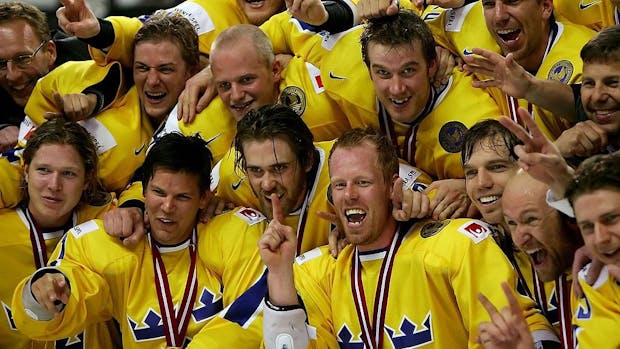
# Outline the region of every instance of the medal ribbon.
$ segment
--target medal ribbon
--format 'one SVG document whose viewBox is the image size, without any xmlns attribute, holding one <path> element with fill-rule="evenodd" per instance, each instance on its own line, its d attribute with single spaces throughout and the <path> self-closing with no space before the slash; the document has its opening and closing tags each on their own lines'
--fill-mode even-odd
<svg viewBox="0 0 620 349">
<path fill-rule="evenodd" d="M 555 290 L 558 298 L 559 316 L 562 344 L 563 349 L 573 349 L 573 344 L 571 318 L 570 293 L 571 283 L 567 281 L 566 275 L 562 274 L 556 281 Z"/>
<path fill-rule="evenodd" d="M 38 228 L 29 211 L 27 208 L 19 208 L 17 212 L 21 213 L 28 223 L 29 227 L 31 244 L 33 253 L 34 263 L 37 269 L 44 267 L 48 261 L 47 249 L 44 236 L 40 228 Z M 76 225 L 76 216 L 74 213 L 72 216 L 72 226 Z"/>
<path fill-rule="evenodd" d="M 385 322 L 385 315 L 387 304 L 391 274 L 394 261 L 395 255 L 402 241 L 402 237 L 397 229 L 382 264 L 375 292 L 375 300 L 373 312 L 372 323 L 370 318 L 365 296 L 361 272 L 361 262 L 359 256 L 359 251 L 356 246 L 353 258 L 353 267 L 351 271 L 351 287 L 356 308 L 358 318 L 362 332 L 362 339 L 367 349 L 378 349 L 382 348 L 383 340 L 383 330 Z"/>
<path fill-rule="evenodd" d="M 386 135 L 388 139 L 399 151 L 399 156 L 404 159 L 413 166 L 415 166 L 416 142 L 417 132 L 419 125 L 424 119 L 434 108 L 440 94 L 436 90 L 432 85 L 430 88 L 430 96 L 424 109 L 416 119 L 407 132 L 403 146 L 403 150 L 401 152 L 398 143 L 398 137 L 394 128 L 394 122 L 383 105 L 378 102 L 379 109 L 378 120 L 382 133 Z"/>
<path fill-rule="evenodd" d="M 159 302 L 167 345 L 173 347 L 182 347 L 194 304 L 197 292 L 196 257 L 196 248 L 197 236 L 196 229 L 194 228 L 189 245 L 190 261 L 190 266 L 182 300 L 179 308 L 175 314 L 166 270 L 158 248 L 153 242 L 150 234 L 147 235 L 148 241 L 151 247 L 154 269 L 155 279 L 155 285 Z"/>
</svg>

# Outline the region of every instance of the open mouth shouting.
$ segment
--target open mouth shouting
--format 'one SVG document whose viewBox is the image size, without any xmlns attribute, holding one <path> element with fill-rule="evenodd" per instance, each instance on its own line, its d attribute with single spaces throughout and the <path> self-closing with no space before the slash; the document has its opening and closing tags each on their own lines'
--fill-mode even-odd
<svg viewBox="0 0 620 349">
<path fill-rule="evenodd" d="M 516 46 L 518 43 L 520 36 L 521 30 L 519 29 L 503 29 L 501 30 L 497 30 L 496 33 L 503 43 L 504 45 L 513 50 L 517 48 Z"/>
<path fill-rule="evenodd" d="M 347 225 L 352 227 L 356 227 L 361 225 L 364 221 L 366 217 L 367 213 L 363 210 L 358 208 L 351 208 L 353 209 L 348 209 L 344 211 Z"/>
</svg>

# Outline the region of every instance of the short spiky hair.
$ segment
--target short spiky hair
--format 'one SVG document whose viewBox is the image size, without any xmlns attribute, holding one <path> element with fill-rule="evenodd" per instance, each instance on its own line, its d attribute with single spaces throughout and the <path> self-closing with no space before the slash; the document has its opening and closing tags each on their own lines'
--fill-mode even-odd
<svg viewBox="0 0 620 349">
<path fill-rule="evenodd" d="M 616 152 L 611 154 L 593 156 L 585 160 L 578 168 L 575 173 L 572 181 L 567 188 L 566 195 L 572 205 L 579 196 L 590 193 L 597 190 L 604 189 L 608 189 L 620 192 L 620 153 Z"/>
<path fill-rule="evenodd" d="M 349 130 L 344 133 L 337 139 L 330 152 L 329 157 L 330 162 L 335 151 L 340 148 L 352 148 L 366 143 L 374 146 L 376 148 L 378 165 L 382 170 L 385 182 L 391 182 L 394 175 L 398 175 L 399 171 L 399 163 L 397 150 L 384 134 L 371 127 L 365 129 L 357 128 Z"/>
<path fill-rule="evenodd" d="M 401 9 L 396 15 L 383 17 L 369 20 L 365 26 L 360 39 L 361 43 L 363 60 L 367 66 L 370 66 L 368 54 L 368 46 L 372 42 L 391 47 L 408 44 L 412 44 L 416 41 L 420 42 L 422 47 L 423 55 L 428 65 L 432 62 L 436 60 L 435 41 L 431 31 L 427 24 L 417 15 L 409 10 Z"/>
<path fill-rule="evenodd" d="M 207 144 L 200 136 L 185 136 L 179 133 L 169 133 L 158 139 L 149 150 L 141 169 L 142 175 L 143 190 L 146 190 L 149 182 L 153 177 L 158 169 L 162 169 L 195 175 L 199 178 L 199 187 L 202 194 L 210 189 L 210 183 L 211 167 L 213 159 Z"/>
<path fill-rule="evenodd" d="M 616 26 L 608 27 L 600 32 L 584 45 L 580 53 L 580 55 L 584 63 L 597 63 L 616 62 L 620 61 L 620 25 L 614 25 Z"/>
<path fill-rule="evenodd" d="M 17 20 L 23 20 L 29 23 L 41 41 L 47 41 L 51 40 L 51 36 L 46 16 L 44 13 L 34 6 L 23 2 L 16 2 L 11 1 L 0 3 L 0 24 L 10 21 Z"/>
<path fill-rule="evenodd" d="M 137 32 L 134 39 L 134 50 L 139 43 L 147 41 L 169 41 L 173 43 L 178 47 L 185 62 L 190 68 L 198 68 L 200 58 L 198 36 L 190 22 L 180 14 L 173 12 L 168 13 L 164 12 L 157 12 L 149 18 Z"/>
</svg>

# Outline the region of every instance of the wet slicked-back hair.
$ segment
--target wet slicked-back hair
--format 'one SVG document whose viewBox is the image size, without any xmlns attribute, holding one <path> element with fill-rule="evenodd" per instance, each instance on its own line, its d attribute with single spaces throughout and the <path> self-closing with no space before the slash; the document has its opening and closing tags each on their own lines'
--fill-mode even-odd
<svg viewBox="0 0 620 349">
<path fill-rule="evenodd" d="M 391 182 L 394 175 L 398 175 L 399 171 L 399 163 L 397 150 L 384 134 L 372 127 L 364 128 L 355 128 L 347 131 L 340 136 L 335 143 L 332 148 L 329 155 L 329 160 L 331 161 L 332 156 L 335 151 L 340 148 L 352 148 L 364 144 L 370 144 L 376 148 L 378 165 L 382 170 L 385 182 Z"/>
<path fill-rule="evenodd" d="M 247 39 L 254 47 L 260 60 L 266 67 L 271 67 L 275 58 L 273 47 L 270 40 L 262 30 L 256 26 L 248 24 L 239 24 L 228 28 L 219 34 L 212 44 L 211 49 L 212 54 L 221 47 L 233 46 L 238 45 L 240 40 Z"/>
<path fill-rule="evenodd" d="M 516 162 L 518 158 L 514 152 L 515 145 L 523 143 L 518 138 L 498 121 L 493 119 L 489 119 L 478 122 L 465 133 L 463 143 L 461 154 L 461 160 L 463 165 L 467 164 L 472 156 L 473 150 L 476 145 L 486 141 L 493 141 L 488 144 L 493 147 L 504 145 L 509 153 L 510 159 Z"/>
<path fill-rule="evenodd" d="M 620 25 L 614 25 L 616 26 L 608 27 L 600 32 L 584 45 L 580 53 L 581 58 L 584 63 L 611 63 L 620 61 Z"/>
<path fill-rule="evenodd" d="M 300 116 L 293 110 L 287 106 L 277 104 L 273 105 L 266 105 L 256 109 L 251 110 L 238 122 L 234 143 L 239 156 L 236 160 L 237 167 L 245 168 L 245 158 L 243 150 L 244 143 L 250 141 L 259 141 L 270 140 L 279 137 L 285 140 L 289 145 L 296 155 L 297 159 L 304 168 L 313 163 L 314 159 L 314 139 L 312 134 L 309 129 Z"/>
<path fill-rule="evenodd" d="M 137 32 L 134 39 L 134 50 L 139 43 L 149 41 L 169 41 L 175 44 L 179 49 L 182 57 L 188 67 L 197 69 L 200 65 L 199 61 L 200 57 L 198 36 L 192 25 L 186 18 L 179 14 L 174 12 L 167 13 L 163 12 L 158 12 L 148 18 Z"/>
<path fill-rule="evenodd" d="M 158 139 L 149 150 L 145 160 L 141 169 L 142 173 L 143 190 L 146 190 L 149 182 L 154 176 L 156 171 L 160 169 L 195 175 L 199 178 L 199 188 L 202 194 L 209 190 L 210 186 L 211 167 L 213 159 L 207 143 L 198 135 L 192 136 L 185 136 L 179 133 L 169 133 Z"/>
<path fill-rule="evenodd" d="M 601 155 L 597 155 L 589 158 L 582 162 L 576 171 L 573 178 L 566 191 L 566 196 L 572 205 L 579 196 L 593 192 L 602 189 L 608 189 L 620 192 L 620 153 L 616 152 L 611 154 Z"/>
<path fill-rule="evenodd" d="M 427 24 L 417 15 L 409 10 L 401 9 L 396 15 L 377 18 L 369 20 L 365 26 L 360 39 L 361 43 L 363 60 L 367 66 L 371 66 L 368 55 L 368 48 L 370 43 L 375 43 L 391 47 L 407 44 L 412 44 L 416 41 L 420 42 L 427 65 L 429 65 L 436 60 L 435 41 L 431 31 Z"/>
<path fill-rule="evenodd" d="M 44 145 L 52 144 L 63 145 L 68 145 L 74 148 L 79 155 L 84 165 L 87 186 L 82 195 L 80 203 L 95 205 L 100 205 L 104 203 L 109 199 L 109 195 L 103 188 L 97 176 L 98 164 L 98 159 L 97 148 L 91 135 L 81 126 L 74 122 L 58 118 L 45 122 L 37 127 L 28 140 L 23 153 L 23 160 L 25 165 L 29 165 L 39 149 Z"/>
<path fill-rule="evenodd" d="M 0 25 L 6 22 L 14 20 L 23 20 L 30 24 L 30 25 L 41 41 L 47 41 L 51 40 L 51 36 L 46 15 L 33 5 L 22 2 L 9 1 L 7 2 L 0 3 Z"/>
</svg>

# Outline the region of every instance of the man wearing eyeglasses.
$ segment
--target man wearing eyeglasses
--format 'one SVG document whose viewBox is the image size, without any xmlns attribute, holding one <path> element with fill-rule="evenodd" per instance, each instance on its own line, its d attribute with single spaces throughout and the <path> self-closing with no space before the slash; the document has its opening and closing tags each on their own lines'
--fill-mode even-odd
<svg viewBox="0 0 620 349">
<path fill-rule="evenodd" d="M 4 110 L 0 118 L 0 151 L 4 151 L 16 144 L 18 133 L 18 127 L 24 116 L 24 107 L 38 79 L 46 74 L 57 65 L 70 60 L 83 60 L 89 58 L 86 46 L 75 39 L 69 38 L 59 33 L 53 36 L 50 32 L 45 14 L 34 6 L 19 2 L 5 2 L 0 4 L 0 84 L 2 88 L 0 92 L 0 104 Z"/>
</svg>

